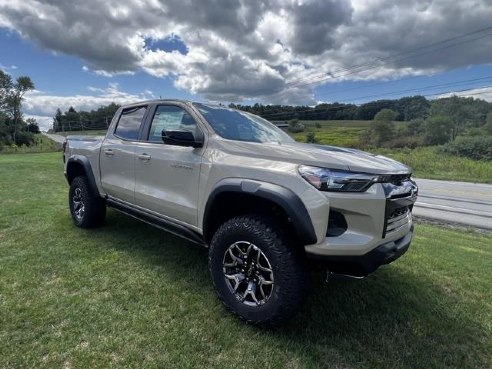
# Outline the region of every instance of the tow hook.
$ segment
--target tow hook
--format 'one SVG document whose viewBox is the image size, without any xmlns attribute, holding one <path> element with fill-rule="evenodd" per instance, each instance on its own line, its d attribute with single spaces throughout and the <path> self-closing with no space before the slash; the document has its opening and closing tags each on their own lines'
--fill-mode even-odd
<svg viewBox="0 0 492 369">
<path fill-rule="evenodd" d="M 365 276 L 356 276 L 336 273 L 328 271 L 326 273 L 326 278 L 325 282 L 328 283 L 335 281 L 354 280 L 360 280 L 365 279 Z"/>
</svg>

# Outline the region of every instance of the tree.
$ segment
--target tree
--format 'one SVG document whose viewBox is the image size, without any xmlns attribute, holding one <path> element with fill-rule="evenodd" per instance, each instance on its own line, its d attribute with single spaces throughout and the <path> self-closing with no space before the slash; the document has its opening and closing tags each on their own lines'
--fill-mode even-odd
<svg viewBox="0 0 492 369">
<path fill-rule="evenodd" d="M 11 77 L 7 74 L 1 70 L 0 71 L 0 110 L 3 111 L 7 108 L 8 98 L 10 94 L 13 87 L 13 83 Z"/>
<path fill-rule="evenodd" d="M 398 114 L 394 111 L 390 109 L 388 109 L 384 108 L 386 109 L 381 109 L 374 117 L 374 121 L 378 121 L 393 122 L 395 119 L 397 115 Z"/>
<path fill-rule="evenodd" d="M 28 118 L 26 121 L 27 127 L 27 131 L 35 134 L 39 134 L 40 132 L 39 126 L 35 118 Z"/>
<path fill-rule="evenodd" d="M 424 143 L 428 145 L 438 145 L 446 143 L 450 141 L 453 137 L 453 132 L 454 126 L 452 121 L 446 116 L 431 116 L 425 120 L 424 125 Z"/>
<path fill-rule="evenodd" d="M 29 76 L 21 76 L 16 79 L 16 82 L 12 84 L 10 88 L 6 90 L 6 101 L 5 105 L 13 123 L 13 140 L 16 144 L 16 139 L 19 122 L 20 124 L 22 117 L 21 107 L 22 109 L 22 102 L 26 93 L 34 89 L 34 84 Z"/>
<path fill-rule="evenodd" d="M 53 119 L 53 131 L 55 132 L 62 131 L 62 127 L 63 115 L 60 109 L 61 108 L 57 108 L 56 113 Z"/>
<path fill-rule="evenodd" d="M 435 100 L 431 103 L 430 116 L 437 116 L 446 117 L 451 124 L 451 139 L 453 140 L 464 131 L 465 127 L 478 126 L 484 123 L 485 119 L 486 109 L 489 109 L 487 103 L 482 101 L 464 97 L 452 96 L 452 97 Z"/>
<path fill-rule="evenodd" d="M 371 125 L 369 137 L 371 143 L 377 146 L 381 146 L 381 144 L 393 138 L 394 134 L 394 125 L 393 121 L 396 117 L 396 113 L 389 109 L 381 109 L 375 116 L 372 124 Z"/>
<path fill-rule="evenodd" d="M 357 119 L 366 120 L 376 119 L 375 118 L 378 112 L 382 110 L 387 110 L 394 109 L 395 104 L 395 100 L 376 100 L 363 104 L 358 107 L 357 115 Z"/>
<path fill-rule="evenodd" d="M 410 97 L 404 97 L 397 100 L 395 106 L 395 110 L 397 111 L 399 120 L 408 121 L 424 118 L 428 115 L 428 111 L 430 106 L 430 102 L 423 96 L 414 96 Z"/>
</svg>

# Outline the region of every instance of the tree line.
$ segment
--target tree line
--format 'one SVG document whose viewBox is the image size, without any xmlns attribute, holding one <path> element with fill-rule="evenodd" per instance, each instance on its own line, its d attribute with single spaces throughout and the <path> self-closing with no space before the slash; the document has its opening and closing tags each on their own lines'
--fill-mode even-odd
<svg viewBox="0 0 492 369">
<path fill-rule="evenodd" d="M 13 80 L 10 75 L 0 69 L 0 148 L 5 145 L 29 145 L 33 143 L 34 139 L 34 134 L 39 133 L 39 127 L 34 119 L 24 119 L 22 112 L 22 103 L 26 93 L 34 89 L 34 84 L 30 77 L 26 76 L 21 76 Z"/>
<path fill-rule="evenodd" d="M 111 122 L 112 118 L 120 106 L 112 102 L 111 104 L 94 109 L 90 111 L 77 111 L 71 106 L 67 111 L 63 112 L 58 108 L 54 117 L 52 128 L 54 132 L 74 131 L 93 130 L 105 130 Z"/>
<path fill-rule="evenodd" d="M 378 100 L 358 105 L 341 103 L 336 102 L 319 104 L 313 107 L 305 106 L 269 105 L 256 104 L 252 105 L 230 104 L 229 107 L 249 112 L 273 121 L 287 121 L 292 119 L 307 120 L 372 120 L 377 113 L 383 109 L 389 109 L 394 111 L 398 114 L 395 119 L 399 121 L 408 121 L 425 117 L 432 103 L 423 96 L 412 96 L 393 100 Z"/>
</svg>

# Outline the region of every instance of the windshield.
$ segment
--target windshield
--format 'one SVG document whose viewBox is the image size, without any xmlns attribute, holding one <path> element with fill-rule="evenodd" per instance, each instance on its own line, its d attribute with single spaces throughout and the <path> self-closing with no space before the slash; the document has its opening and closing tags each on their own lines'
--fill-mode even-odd
<svg viewBox="0 0 492 369">
<path fill-rule="evenodd" d="M 220 106 L 209 105 L 198 103 L 193 104 L 200 112 L 218 135 L 226 139 L 241 141 L 264 143 L 268 142 L 289 143 L 294 141 L 291 137 L 273 124 L 264 119 L 252 114 L 241 111 Z"/>
</svg>

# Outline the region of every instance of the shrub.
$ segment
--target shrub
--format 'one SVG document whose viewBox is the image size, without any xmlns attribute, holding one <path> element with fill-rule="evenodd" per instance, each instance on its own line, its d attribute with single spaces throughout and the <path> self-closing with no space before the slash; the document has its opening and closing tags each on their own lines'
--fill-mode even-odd
<svg viewBox="0 0 492 369">
<path fill-rule="evenodd" d="M 29 146 L 33 143 L 34 139 L 34 137 L 33 133 L 24 131 L 19 131 L 21 132 L 17 132 L 16 139 L 16 144 L 19 146 L 23 145 L 28 146 Z"/>
<path fill-rule="evenodd" d="M 313 131 L 309 132 L 308 132 L 306 136 L 306 143 L 318 143 L 319 141 L 317 140 L 315 132 L 311 132 Z"/>
<path fill-rule="evenodd" d="M 319 129 L 322 127 L 321 123 L 320 122 L 316 122 L 315 125 L 316 128 Z"/>
<path fill-rule="evenodd" d="M 425 120 L 424 125 L 424 143 L 428 145 L 438 145 L 443 144 L 447 142 L 451 139 L 452 135 L 453 125 L 452 121 L 448 118 L 444 116 L 431 116 Z"/>
<path fill-rule="evenodd" d="M 492 160 L 492 136 L 482 136 L 464 137 L 460 136 L 455 141 L 448 143 L 440 148 L 438 149 L 442 152 L 453 155 L 459 156 L 466 157 L 477 160 Z"/>
<path fill-rule="evenodd" d="M 294 119 L 289 121 L 289 126 L 288 130 L 292 133 L 296 133 L 303 132 L 305 128 L 304 124 L 300 123 L 297 119 Z"/>
<path fill-rule="evenodd" d="M 394 135 L 394 126 L 393 122 L 389 121 L 374 120 L 371 124 L 370 131 L 370 141 L 373 145 L 378 146 L 382 146 L 383 143 L 388 141 L 392 139 Z"/>
</svg>

